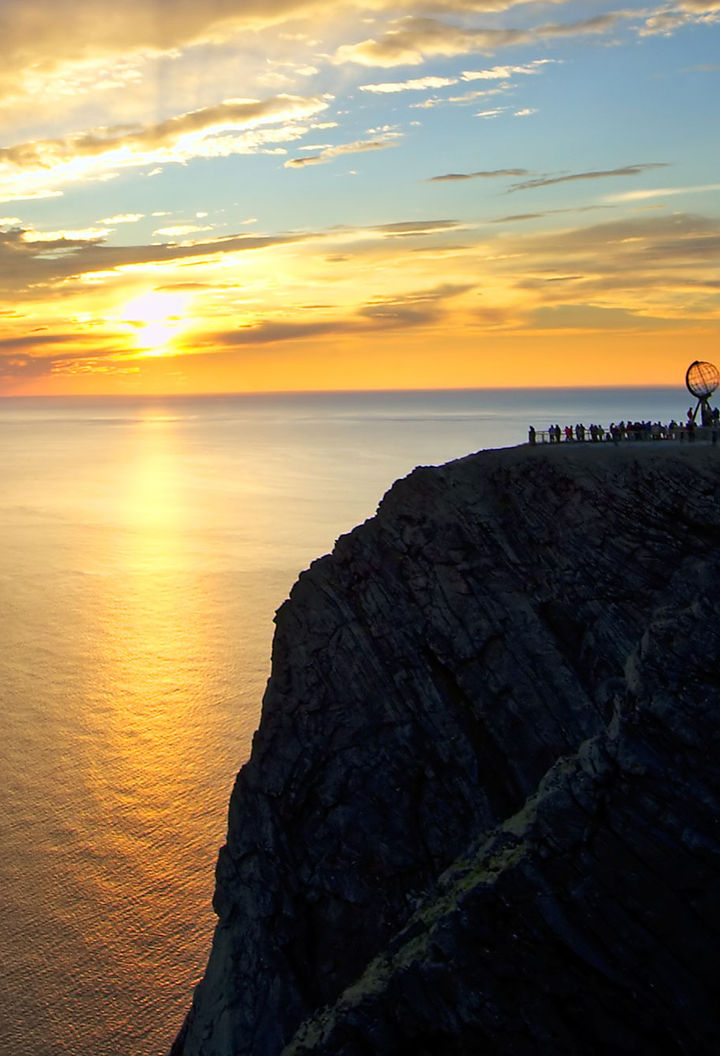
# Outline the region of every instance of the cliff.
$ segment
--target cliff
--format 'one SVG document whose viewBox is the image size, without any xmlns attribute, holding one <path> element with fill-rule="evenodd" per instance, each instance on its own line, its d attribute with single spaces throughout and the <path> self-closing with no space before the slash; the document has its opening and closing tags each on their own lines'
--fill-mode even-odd
<svg viewBox="0 0 720 1056">
<path fill-rule="evenodd" d="M 334 551 L 303 573 L 278 613 L 271 675 L 250 760 L 239 774 L 230 802 L 227 844 L 219 854 L 214 904 L 219 918 L 207 970 L 173 1051 L 174 1056 L 384 1056 L 465 1056 L 471 1054 L 715 1053 L 720 1030 L 716 960 L 720 921 L 720 771 L 717 766 L 720 605 L 720 452 L 706 446 L 627 443 L 618 447 L 591 444 L 487 451 L 437 468 L 419 468 L 388 491 L 375 517 L 338 540 Z"/>
</svg>

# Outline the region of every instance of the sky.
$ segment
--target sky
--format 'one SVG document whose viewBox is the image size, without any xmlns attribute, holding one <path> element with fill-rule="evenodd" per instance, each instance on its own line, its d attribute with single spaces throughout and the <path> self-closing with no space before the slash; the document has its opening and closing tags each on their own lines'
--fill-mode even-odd
<svg viewBox="0 0 720 1056">
<path fill-rule="evenodd" d="M 678 384 L 692 359 L 720 362 L 720 0 L 606 3 L 601 0 L 243 0 L 0 0 L 0 395 L 139 394 L 353 389 Z"/>
</svg>

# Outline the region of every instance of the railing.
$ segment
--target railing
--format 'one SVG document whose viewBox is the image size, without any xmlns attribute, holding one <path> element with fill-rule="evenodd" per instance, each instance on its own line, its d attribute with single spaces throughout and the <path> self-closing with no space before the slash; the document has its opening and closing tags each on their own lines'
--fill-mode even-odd
<svg viewBox="0 0 720 1056">
<path fill-rule="evenodd" d="M 689 429 L 685 426 L 678 426 L 671 428 L 666 426 L 634 429 L 627 427 L 618 434 L 613 435 L 607 430 L 598 428 L 596 435 L 592 436 L 587 428 L 579 436 L 574 432 L 568 437 L 562 427 L 559 439 L 551 435 L 549 430 L 536 430 L 535 435 L 535 444 L 551 444 L 614 443 L 671 441 L 689 442 L 702 441 L 716 444 L 720 438 L 720 423 L 716 426 L 699 426 Z"/>
</svg>

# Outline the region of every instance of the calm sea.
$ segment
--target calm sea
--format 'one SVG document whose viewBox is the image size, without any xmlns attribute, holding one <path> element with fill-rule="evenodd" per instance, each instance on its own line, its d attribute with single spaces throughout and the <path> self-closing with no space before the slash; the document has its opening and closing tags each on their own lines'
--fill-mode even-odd
<svg viewBox="0 0 720 1056">
<path fill-rule="evenodd" d="M 528 426 L 684 416 L 689 397 L 682 388 L 646 390 L 535 390 L 296 395 L 147 399 L 0 400 L 0 613 L 0 696 L 2 700 L 0 854 L 2 1001 L 0 1009 L 0 1053 L 9 1056 L 161 1056 L 178 1030 L 210 948 L 214 860 L 224 837 L 227 799 L 235 772 L 247 757 L 269 668 L 273 615 L 301 569 L 331 548 L 337 536 L 373 514 L 384 490 L 418 464 L 436 464 L 478 449 L 524 443 Z"/>
</svg>

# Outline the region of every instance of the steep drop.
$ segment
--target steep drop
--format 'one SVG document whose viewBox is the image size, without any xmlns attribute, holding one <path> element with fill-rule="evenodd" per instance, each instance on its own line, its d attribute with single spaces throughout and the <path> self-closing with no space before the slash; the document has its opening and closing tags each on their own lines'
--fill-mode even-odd
<svg viewBox="0 0 720 1056">
<path fill-rule="evenodd" d="M 718 936 L 718 640 L 720 569 L 720 455 L 711 448 L 629 443 L 619 447 L 594 444 L 485 452 L 436 468 L 419 468 L 385 495 L 376 516 L 338 541 L 333 552 L 304 572 L 278 614 L 271 673 L 250 761 L 241 770 L 231 797 L 227 845 L 220 851 L 214 904 L 219 918 L 208 967 L 173 1053 L 182 1056 L 523 1053 L 710 1052 L 719 1028 L 713 962 Z"/>
</svg>

